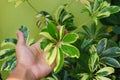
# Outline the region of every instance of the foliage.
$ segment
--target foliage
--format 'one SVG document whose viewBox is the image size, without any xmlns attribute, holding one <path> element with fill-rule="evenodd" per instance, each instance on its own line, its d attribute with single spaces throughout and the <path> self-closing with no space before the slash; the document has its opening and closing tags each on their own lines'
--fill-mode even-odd
<svg viewBox="0 0 120 80">
<path fill-rule="evenodd" d="M 11 49 L 11 48 L 4 49 L 0 51 L 0 61 L 4 61 L 4 60 L 6 61 L 2 64 L 1 69 L 2 70 L 10 70 L 11 71 L 15 68 L 16 64 L 15 50 L 15 46 L 17 43 L 17 39 L 13 38 L 8 38 L 4 40 L 1 45 L 2 47 L 10 45 L 12 45 L 14 48 Z M 24 26 L 22 26 L 18 29 L 24 33 L 25 40 L 26 40 L 28 45 L 30 45 L 34 42 L 32 41 L 34 40 L 28 41 L 29 36 L 28 32 L 28 28 Z"/>
<path fill-rule="evenodd" d="M 113 73 L 114 73 L 114 68 L 110 67 L 107 67 L 99 68 L 99 57 L 97 53 L 97 50 L 93 44 L 90 49 L 90 56 L 88 61 L 89 71 L 88 73 L 81 73 L 77 75 L 80 77 L 80 80 L 111 80 L 105 76 L 107 76 Z"/>
<path fill-rule="evenodd" d="M 15 2 L 17 8 L 20 4 L 26 1 L 37 13 L 36 18 L 36 24 L 40 29 L 40 36 L 45 38 L 44 39 L 40 44 L 40 48 L 47 53 L 48 53 L 46 57 L 46 61 L 50 66 L 55 60 L 56 64 L 54 71 L 55 72 L 51 72 L 49 75 L 42 79 L 43 80 L 113 80 L 117 79 L 119 80 L 120 58 L 120 41 L 116 42 L 117 41 L 111 39 L 110 34 L 107 27 L 105 26 L 99 28 L 97 23 L 99 19 L 102 19 L 114 14 L 120 11 L 120 7 L 115 5 L 111 5 L 107 0 L 80 0 L 84 5 L 83 13 L 84 12 L 88 12 L 90 16 L 95 22 L 92 23 L 91 26 L 82 25 L 82 27 L 84 31 L 79 30 L 79 33 L 75 33 L 74 30 L 78 27 L 75 27 L 74 20 L 74 15 L 67 10 L 68 4 L 61 5 L 56 11 L 54 15 L 52 15 L 45 11 L 38 12 L 29 2 L 29 0 L 8 0 L 11 2 Z M 0 51 L 0 61 L 5 60 L 2 65 L 1 70 L 8 70 L 12 71 L 14 68 L 16 64 L 15 49 L 13 48 L 8 48 Z M 16 42 L 17 44 L 17 39 L 11 38 L 7 38 L 2 42 L 1 46 L 3 47 L 9 45 L 13 45 L 15 48 Z M 26 40 L 28 45 L 32 45 L 33 41 L 28 41 L 29 36 L 27 27 L 22 26 L 20 29 L 23 33 L 24 32 L 25 36 L 24 36 Z M 108 23 L 119 23 L 115 17 L 116 21 L 112 20 L 108 20 Z M 118 33 L 120 31 L 114 30 L 114 32 Z M 79 35 L 83 35 L 80 38 Z"/>
<path fill-rule="evenodd" d="M 106 18 L 100 20 L 102 23 L 103 24 L 108 26 L 109 29 L 111 26 L 111 32 L 113 35 L 117 35 L 117 41 L 119 41 L 120 39 L 120 22 L 119 24 L 120 16 L 120 12 L 116 12 L 118 13 L 113 14 Z M 111 5 L 114 5 L 120 6 L 119 4 L 120 2 L 120 0 L 115 1 L 117 0 L 111 0 Z"/>
<path fill-rule="evenodd" d="M 85 6 L 85 7 L 82 12 L 88 12 L 89 14 L 97 24 L 98 19 L 100 19 L 110 16 L 110 14 L 112 14 L 116 13 L 120 11 L 120 7 L 118 6 L 111 6 L 109 2 L 105 0 L 91 0 L 93 1 L 89 0 L 81 0 L 81 1 Z"/>
<path fill-rule="evenodd" d="M 87 39 L 91 39 L 95 41 L 99 41 L 101 39 L 105 37 L 109 37 L 110 36 L 109 33 L 106 32 L 106 26 L 104 26 L 100 28 L 99 29 L 95 23 L 93 23 L 92 25 L 91 23 L 90 29 L 88 29 L 90 28 L 85 25 L 82 26 L 82 27 L 85 32 L 78 32 L 81 34 Z"/>
<path fill-rule="evenodd" d="M 38 27 L 42 27 L 48 25 L 49 22 L 52 22 L 57 25 L 64 25 L 67 30 L 70 31 L 75 29 L 76 28 L 73 22 L 74 17 L 73 14 L 69 13 L 66 9 L 68 5 L 69 4 L 65 4 L 60 6 L 59 6 L 54 15 L 53 16 L 49 14 L 49 13 L 45 11 L 41 11 L 41 12 L 37 14 L 36 19 L 37 17 L 37 25 Z"/>
<path fill-rule="evenodd" d="M 96 46 L 97 46 L 97 52 L 100 58 L 100 60 L 103 66 L 105 64 L 109 65 L 113 67 L 120 68 L 120 64 L 115 58 L 120 56 L 120 48 L 118 47 L 107 47 L 107 39 L 106 38 L 102 38 L 104 39 L 100 40 Z"/>
<path fill-rule="evenodd" d="M 46 59 L 47 59 L 47 63 L 50 65 L 54 62 L 52 61 L 56 61 L 56 67 L 54 68 L 54 72 L 58 72 L 61 68 L 63 64 L 64 60 L 64 55 L 68 56 L 69 57 L 76 57 L 78 58 L 80 54 L 79 55 L 79 50 L 75 47 L 71 45 L 70 44 L 76 41 L 78 37 L 78 35 L 74 33 L 65 33 L 65 28 L 64 26 L 60 26 L 60 30 L 58 32 L 57 26 L 52 23 L 48 23 L 48 24 L 47 28 L 43 29 L 40 33 L 40 35 L 44 36 L 46 39 L 42 41 L 40 46 L 42 50 L 48 53 Z"/>
</svg>

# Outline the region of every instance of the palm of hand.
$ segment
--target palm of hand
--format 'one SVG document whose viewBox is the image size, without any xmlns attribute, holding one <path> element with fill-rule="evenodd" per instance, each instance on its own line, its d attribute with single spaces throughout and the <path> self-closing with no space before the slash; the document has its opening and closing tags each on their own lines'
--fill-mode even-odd
<svg viewBox="0 0 120 80">
<path fill-rule="evenodd" d="M 27 69 L 28 69 L 34 74 L 36 78 L 40 78 L 44 76 L 45 76 L 50 73 L 55 65 L 53 63 L 50 67 L 46 62 L 46 58 L 45 60 L 46 54 L 45 52 L 42 52 L 42 50 L 40 50 L 39 46 L 40 42 L 42 39 L 37 42 L 31 46 L 27 46 L 25 42 L 23 33 L 19 31 L 17 31 L 18 41 L 16 48 L 17 63 L 17 65 L 19 65 L 26 68 Z"/>
</svg>

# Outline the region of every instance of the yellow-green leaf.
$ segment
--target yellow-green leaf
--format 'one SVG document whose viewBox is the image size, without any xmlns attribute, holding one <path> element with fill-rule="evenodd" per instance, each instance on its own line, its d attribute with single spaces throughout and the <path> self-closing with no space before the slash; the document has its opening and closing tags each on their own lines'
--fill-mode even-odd
<svg viewBox="0 0 120 80">
<path fill-rule="evenodd" d="M 47 32 L 40 32 L 40 36 L 41 35 L 52 41 L 56 41 L 55 42 L 57 41 Z"/>
<path fill-rule="evenodd" d="M 64 35 L 65 26 L 61 26 L 60 28 L 59 35 L 60 41 Z"/>
<path fill-rule="evenodd" d="M 96 80 L 112 80 L 106 77 L 100 76 L 96 76 L 96 78 L 95 76 Z"/>
<path fill-rule="evenodd" d="M 82 73 L 77 75 L 81 77 L 79 80 L 90 80 L 90 78 L 89 74 L 85 73 Z"/>
<path fill-rule="evenodd" d="M 97 71 L 96 75 L 103 76 L 107 76 L 113 73 L 114 73 L 115 69 L 114 71 L 114 68 L 110 67 L 105 67 L 103 68 L 98 71 Z"/>
<path fill-rule="evenodd" d="M 97 52 L 97 51 L 94 45 L 92 45 L 92 47 L 90 49 L 90 54 L 91 52 L 90 57 L 88 63 L 90 71 L 93 72 L 96 70 L 99 64 L 99 58 Z"/>
<path fill-rule="evenodd" d="M 55 60 L 58 53 L 58 48 L 56 47 L 54 47 L 53 51 L 52 51 L 46 55 L 49 55 L 45 58 L 47 58 L 47 60 L 48 65 L 51 65 Z"/>
<path fill-rule="evenodd" d="M 59 48 L 58 53 L 56 59 L 56 66 L 55 66 L 54 71 L 56 74 L 59 70 L 60 72 L 61 67 L 62 68 L 64 61 L 64 54 L 63 53 Z"/>
<path fill-rule="evenodd" d="M 54 43 L 49 43 L 44 49 L 45 52 L 50 52 L 48 51 L 52 48 L 53 44 Z"/>
</svg>

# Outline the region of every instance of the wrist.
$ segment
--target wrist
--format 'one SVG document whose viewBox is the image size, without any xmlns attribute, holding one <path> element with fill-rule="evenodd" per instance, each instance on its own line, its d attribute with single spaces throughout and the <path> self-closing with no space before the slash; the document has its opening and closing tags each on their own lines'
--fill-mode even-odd
<svg viewBox="0 0 120 80">
<path fill-rule="evenodd" d="M 23 66 L 16 66 L 12 73 L 10 75 L 7 79 L 8 80 L 36 80 L 36 79 L 33 73 L 27 68 Z"/>
</svg>

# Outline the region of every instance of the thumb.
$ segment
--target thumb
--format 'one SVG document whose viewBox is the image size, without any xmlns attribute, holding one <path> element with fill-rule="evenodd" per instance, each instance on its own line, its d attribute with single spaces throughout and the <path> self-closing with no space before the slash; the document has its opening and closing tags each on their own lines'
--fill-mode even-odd
<svg viewBox="0 0 120 80">
<path fill-rule="evenodd" d="M 26 42 L 25 41 L 24 35 L 23 32 L 22 32 L 18 30 L 16 32 L 18 40 L 17 44 L 24 45 L 25 45 Z"/>
</svg>

